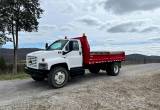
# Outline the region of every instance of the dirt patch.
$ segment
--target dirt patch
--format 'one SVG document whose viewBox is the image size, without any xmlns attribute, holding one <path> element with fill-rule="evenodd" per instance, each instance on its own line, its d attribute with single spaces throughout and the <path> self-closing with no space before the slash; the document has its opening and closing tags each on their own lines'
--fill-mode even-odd
<svg viewBox="0 0 160 110">
<path fill-rule="evenodd" d="M 140 69 L 136 76 L 134 69 L 129 73 L 131 75 L 126 75 L 122 73 L 120 76 L 116 77 L 110 77 L 103 74 L 101 75 L 96 76 L 96 75 L 91 76 L 87 76 L 83 79 L 79 78 L 74 80 L 67 86 L 61 89 L 51 90 L 45 91 L 35 96 L 29 97 L 20 98 L 13 101 L 0 107 L 0 110 L 35 110 L 120 110 L 118 109 L 125 110 L 160 110 L 160 72 L 158 69 L 155 73 L 155 68 L 153 73 L 150 71 L 147 73 L 139 75 L 140 72 L 142 72 Z M 137 68 L 131 66 L 127 68 Z M 74 85 L 73 83 L 77 83 L 77 84 Z M 124 72 L 126 68 L 122 71 Z M 91 79 L 87 77 L 92 77 Z M 78 79 L 78 83 L 77 82 Z"/>
</svg>

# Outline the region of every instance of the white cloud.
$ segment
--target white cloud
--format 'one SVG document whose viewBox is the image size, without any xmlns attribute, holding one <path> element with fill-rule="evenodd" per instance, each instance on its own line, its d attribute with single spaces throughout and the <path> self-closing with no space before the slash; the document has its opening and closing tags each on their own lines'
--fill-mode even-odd
<svg viewBox="0 0 160 110">
<path fill-rule="evenodd" d="M 65 32 L 71 31 L 72 29 L 72 27 L 66 25 L 66 26 L 61 27 L 60 30 L 60 31 Z"/>
<path fill-rule="evenodd" d="M 160 27 L 156 26 L 149 26 L 151 27 L 147 27 L 140 31 L 143 33 L 154 32 L 160 32 Z"/>
<path fill-rule="evenodd" d="M 106 10 L 110 10 L 115 13 L 117 14 L 121 14 L 137 11 L 148 11 L 148 10 L 150 11 L 155 9 L 160 8 L 160 0 L 106 0 L 106 2 L 104 2 L 104 7 Z"/>
<path fill-rule="evenodd" d="M 69 2 L 70 3 L 68 3 L 63 7 L 64 9 L 63 8 L 62 13 L 67 14 L 72 14 L 75 10 L 76 12 L 77 8 L 74 4 Z"/>
<path fill-rule="evenodd" d="M 98 19 L 96 17 L 90 16 L 86 15 L 88 16 L 85 16 L 81 17 L 76 20 L 77 21 L 81 23 L 83 23 L 89 26 L 98 26 L 102 24 L 102 22 Z"/>
<path fill-rule="evenodd" d="M 134 32 L 138 32 L 139 31 L 137 27 L 141 27 L 141 26 L 143 22 L 129 22 L 120 24 L 114 26 L 109 29 L 108 28 L 108 32 L 113 33 L 121 33 L 130 32 L 130 33 Z"/>
<path fill-rule="evenodd" d="M 160 29 L 160 27 L 155 25 L 151 25 L 146 23 L 148 21 L 144 22 L 146 21 L 129 21 L 131 22 L 126 22 L 112 26 L 106 30 L 110 33 L 150 33 L 155 32 L 159 33 Z"/>
</svg>

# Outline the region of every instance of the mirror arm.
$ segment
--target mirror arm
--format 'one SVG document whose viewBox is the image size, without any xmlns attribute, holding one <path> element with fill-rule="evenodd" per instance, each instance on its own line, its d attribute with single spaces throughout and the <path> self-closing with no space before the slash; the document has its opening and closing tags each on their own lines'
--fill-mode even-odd
<svg viewBox="0 0 160 110">
<path fill-rule="evenodd" d="M 48 43 L 46 43 L 45 47 L 47 50 L 48 46 Z"/>
<path fill-rule="evenodd" d="M 65 55 L 69 53 L 70 52 L 72 51 L 66 51 L 68 52 L 63 51 L 62 54 L 63 55 Z"/>
<path fill-rule="evenodd" d="M 66 55 L 68 52 L 63 51 L 62 54 L 62 55 Z"/>
</svg>

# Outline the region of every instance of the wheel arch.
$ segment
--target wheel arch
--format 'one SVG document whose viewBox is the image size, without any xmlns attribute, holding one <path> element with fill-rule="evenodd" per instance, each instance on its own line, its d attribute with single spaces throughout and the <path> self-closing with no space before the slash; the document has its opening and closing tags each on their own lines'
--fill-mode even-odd
<svg viewBox="0 0 160 110">
<path fill-rule="evenodd" d="M 119 68 L 123 67 L 121 65 L 121 61 L 116 61 L 118 62 L 113 62 L 117 64 L 118 64 Z"/>
<path fill-rule="evenodd" d="M 109 62 L 105 64 L 107 65 L 116 64 L 120 67 L 118 68 L 121 68 L 121 61 L 113 61 L 115 62 Z"/>
<path fill-rule="evenodd" d="M 67 70 L 70 70 L 67 64 L 68 63 L 57 63 L 59 64 L 55 64 L 50 67 L 50 70 L 54 68 L 59 66 L 63 67 Z"/>
</svg>

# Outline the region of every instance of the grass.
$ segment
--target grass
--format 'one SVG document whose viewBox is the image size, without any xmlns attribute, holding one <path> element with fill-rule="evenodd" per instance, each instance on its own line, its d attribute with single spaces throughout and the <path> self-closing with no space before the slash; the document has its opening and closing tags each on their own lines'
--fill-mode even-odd
<svg viewBox="0 0 160 110">
<path fill-rule="evenodd" d="M 29 75 L 25 74 L 27 73 L 22 72 L 20 73 L 18 73 L 13 75 L 12 73 L 0 74 L 0 80 L 10 80 L 21 79 L 25 79 L 29 78 Z"/>
</svg>

